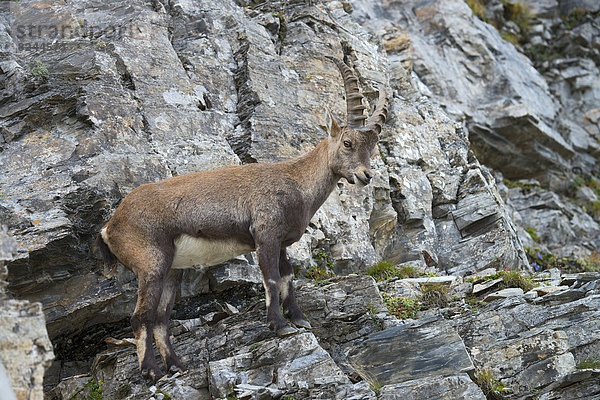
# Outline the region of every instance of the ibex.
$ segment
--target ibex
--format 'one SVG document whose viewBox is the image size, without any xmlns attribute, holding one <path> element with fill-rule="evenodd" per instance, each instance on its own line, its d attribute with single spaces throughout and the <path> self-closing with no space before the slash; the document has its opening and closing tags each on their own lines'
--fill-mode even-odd
<svg viewBox="0 0 600 400">
<path fill-rule="evenodd" d="M 101 230 L 96 243 L 101 252 L 106 265 L 116 269 L 118 260 L 138 276 L 138 297 L 136 307 L 131 319 L 142 374 L 155 381 L 161 375 L 152 351 L 152 336 L 169 372 L 185 369 L 169 341 L 168 323 L 182 276 L 182 269 L 197 265 L 212 266 L 255 249 L 266 294 L 267 322 L 277 335 L 284 336 L 297 332 L 297 327 L 310 328 L 311 326 L 297 304 L 292 280 L 293 269 L 286 255 L 286 248 L 301 238 L 312 217 L 333 190 L 340 178 L 367 185 L 371 181 L 370 158 L 387 114 L 387 96 L 383 87 L 379 88 L 379 99 L 373 114 L 367 119 L 357 79 L 350 68 L 341 60 L 328 56 L 337 66 L 343 76 L 347 106 L 347 126 L 340 126 L 331 113 L 327 114 L 326 129 L 329 135 L 311 151 L 299 157 L 273 164 L 255 163 L 187 174 L 140 186 L 124 198 L 109 221 Z M 284 312 L 291 322 L 286 321 L 280 310 L 280 297 Z"/>
</svg>

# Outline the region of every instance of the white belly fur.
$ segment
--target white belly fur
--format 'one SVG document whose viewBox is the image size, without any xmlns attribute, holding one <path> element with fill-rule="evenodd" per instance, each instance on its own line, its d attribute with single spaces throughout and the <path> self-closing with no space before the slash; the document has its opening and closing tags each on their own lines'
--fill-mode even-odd
<svg viewBox="0 0 600 400">
<path fill-rule="evenodd" d="M 197 238 L 184 234 L 175 239 L 175 252 L 172 267 L 176 269 L 186 268 L 190 268 L 196 265 L 209 266 L 215 265 L 223 262 L 240 255 L 255 250 L 251 246 L 244 244 L 232 239 L 224 240 L 210 240 L 201 238 Z"/>
</svg>

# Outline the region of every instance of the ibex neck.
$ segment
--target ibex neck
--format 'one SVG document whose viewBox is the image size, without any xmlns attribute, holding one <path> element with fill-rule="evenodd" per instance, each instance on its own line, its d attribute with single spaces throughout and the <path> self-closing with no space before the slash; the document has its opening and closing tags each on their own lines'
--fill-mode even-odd
<svg viewBox="0 0 600 400">
<path fill-rule="evenodd" d="M 326 138 L 319 143 L 314 149 L 304 155 L 289 161 L 289 165 L 292 173 L 303 189 L 304 198 L 311 212 L 311 217 L 315 213 L 328 197 L 334 188 L 339 178 L 333 174 L 329 166 L 328 138 Z"/>
</svg>

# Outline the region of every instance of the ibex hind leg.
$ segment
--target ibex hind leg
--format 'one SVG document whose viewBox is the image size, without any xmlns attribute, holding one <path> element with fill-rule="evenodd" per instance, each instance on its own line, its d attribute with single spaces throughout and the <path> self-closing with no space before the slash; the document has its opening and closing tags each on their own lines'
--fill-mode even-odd
<svg viewBox="0 0 600 400">
<path fill-rule="evenodd" d="M 137 254 L 151 254 L 155 256 L 151 258 L 149 256 L 145 261 L 145 265 L 133 266 L 133 271 L 136 272 L 138 279 L 138 297 L 136 307 L 131 319 L 131 323 L 135 337 L 137 350 L 141 371 L 143 376 L 156 382 L 162 375 L 155 359 L 153 348 L 153 336 L 154 326 L 157 316 L 157 310 L 162 294 L 165 277 L 171 260 L 161 256 L 157 259 L 157 253 L 156 249 L 145 249 L 143 253 Z"/>
<path fill-rule="evenodd" d="M 286 249 L 284 248 L 280 250 L 279 269 L 282 281 L 281 298 L 284 313 L 296 327 L 310 329 L 311 325 L 310 324 L 300 309 L 297 303 L 293 282 L 294 273 L 292 265 L 290 264 L 286 254 Z"/>
<path fill-rule="evenodd" d="M 158 350 L 162 358 L 169 373 L 174 373 L 178 371 L 182 372 L 186 369 L 183 364 L 176 354 L 169 338 L 169 328 L 170 316 L 182 278 L 183 270 L 179 269 L 171 269 L 168 273 L 164 283 L 162 294 L 158 305 L 157 314 L 153 329 L 153 335 Z"/>
</svg>

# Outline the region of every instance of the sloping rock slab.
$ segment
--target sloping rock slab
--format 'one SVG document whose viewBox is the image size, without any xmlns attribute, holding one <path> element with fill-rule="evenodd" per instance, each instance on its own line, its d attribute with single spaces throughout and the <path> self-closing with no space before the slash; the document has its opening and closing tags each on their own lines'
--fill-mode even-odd
<svg viewBox="0 0 600 400">
<path fill-rule="evenodd" d="M 539 400 L 572 400 L 577 399 L 600 400 L 600 370 L 580 370 L 561 378 L 555 381 L 544 390 L 539 396 Z"/>
<path fill-rule="evenodd" d="M 485 400 L 486 398 L 484 394 L 481 390 L 470 378 L 467 374 L 459 374 L 454 376 L 442 377 L 430 377 L 418 379 L 397 384 L 384 386 L 380 391 L 380 400 L 427 400 L 431 399 L 450 400 Z"/>
<path fill-rule="evenodd" d="M 388 385 L 436 375 L 455 375 L 473 370 L 474 366 L 462 340 L 450 325 L 443 319 L 439 317 L 433 317 L 410 324 L 394 327 L 372 334 L 349 351 L 348 358 L 352 367 L 364 379 L 375 385 Z"/>
<path fill-rule="evenodd" d="M 308 283 L 298 288 L 298 301 L 300 306 L 313 326 L 312 332 L 317 336 L 322 347 L 332 355 L 337 363 L 347 372 L 344 366 L 347 362 L 345 355 L 355 340 L 375 332 L 380 329 L 372 314 L 387 312 L 387 308 L 383 303 L 375 282 L 371 276 L 351 275 L 346 277 L 337 278 L 336 281 L 324 286 L 320 286 Z"/>
<path fill-rule="evenodd" d="M 315 336 L 311 333 L 302 333 L 291 337 L 281 339 L 277 338 L 264 343 L 257 343 L 241 349 L 236 355 L 209 363 L 209 379 L 212 395 L 218 397 L 225 397 L 231 395 L 233 391 L 242 393 L 255 391 L 273 396 L 278 396 L 291 389 L 308 389 L 323 385 L 345 386 L 352 386 L 349 379 L 337 366 L 329 354 L 319 346 Z"/>
<path fill-rule="evenodd" d="M 479 284 L 475 284 L 473 287 L 473 295 L 479 295 L 485 292 L 493 289 L 499 286 L 499 285 L 502 281 L 501 277 L 498 279 L 490 280 Z"/>
<path fill-rule="evenodd" d="M 519 288 L 507 288 L 490 294 L 483 299 L 484 302 L 489 302 L 500 299 L 517 296 L 522 296 L 524 293 L 523 289 Z"/>
</svg>

